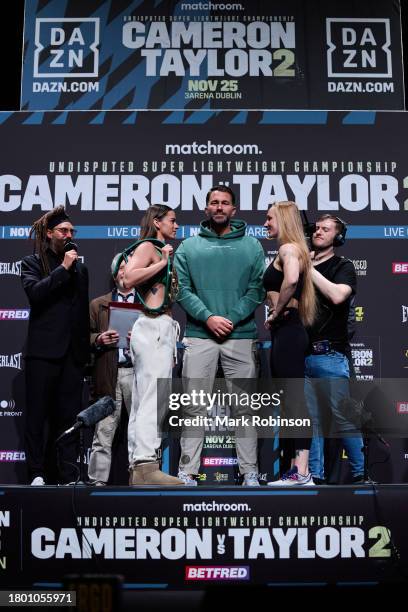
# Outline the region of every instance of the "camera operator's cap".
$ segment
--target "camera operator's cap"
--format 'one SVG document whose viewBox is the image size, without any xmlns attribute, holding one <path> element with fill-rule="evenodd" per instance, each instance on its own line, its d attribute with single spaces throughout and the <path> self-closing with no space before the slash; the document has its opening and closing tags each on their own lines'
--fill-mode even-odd
<svg viewBox="0 0 408 612">
<path fill-rule="evenodd" d="M 70 218 L 65 211 L 65 209 L 62 209 L 60 213 L 53 215 L 48 221 L 47 225 L 47 229 L 50 230 L 54 228 L 61 223 L 62 223 L 66 221 L 71 221 Z"/>
</svg>

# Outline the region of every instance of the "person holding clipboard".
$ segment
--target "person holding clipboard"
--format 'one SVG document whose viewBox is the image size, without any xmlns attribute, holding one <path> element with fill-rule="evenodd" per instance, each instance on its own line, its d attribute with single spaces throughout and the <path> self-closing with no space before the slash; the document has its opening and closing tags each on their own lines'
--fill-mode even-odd
<svg viewBox="0 0 408 612">
<path fill-rule="evenodd" d="M 120 318 L 113 319 L 112 310 L 116 313 L 122 307 L 130 306 L 126 313 L 133 313 L 133 321 L 140 311 L 136 310 L 137 302 L 134 288 L 126 289 L 123 284 L 125 261 L 121 262 L 116 272 L 116 266 L 122 254 L 118 253 L 112 260 L 111 270 L 115 286 L 112 291 L 91 301 L 90 306 L 90 340 L 91 348 L 95 358 L 94 363 L 92 382 L 92 394 L 94 402 L 103 396 L 110 396 L 115 399 L 116 405 L 115 412 L 96 424 L 89 462 L 88 475 L 90 482 L 97 486 L 105 486 L 108 482 L 112 458 L 112 446 L 115 433 L 120 422 L 123 404 L 129 415 L 131 404 L 133 377 L 133 366 L 128 348 L 128 332 L 132 326 L 127 317 L 121 317 L 126 319 L 123 323 L 125 331 L 120 335 Z"/>
</svg>

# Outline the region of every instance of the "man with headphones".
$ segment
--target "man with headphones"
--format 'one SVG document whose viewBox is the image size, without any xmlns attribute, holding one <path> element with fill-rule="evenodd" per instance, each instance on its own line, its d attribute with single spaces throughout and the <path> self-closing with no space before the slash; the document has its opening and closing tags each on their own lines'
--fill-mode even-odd
<svg viewBox="0 0 408 612">
<path fill-rule="evenodd" d="M 344 244 L 347 230 L 346 224 L 339 218 L 330 214 L 325 214 L 318 219 L 311 235 L 312 278 L 317 293 L 318 303 L 317 318 L 309 330 L 310 344 L 309 353 L 306 359 L 306 372 L 305 394 L 314 429 L 314 437 L 309 458 L 310 470 L 316 483 L 325 482 L 324 457 L 324 436 L 340 438 L 349 459 L 353 483 L 363 483 L 364 461 L 362 450 L 363 443 L 361 434 L 357 432 L 342 408 L 350 394 L 349 386 L 350 370 L 347 355 L 350 351 L 348 326 L 349 320 L 350 304 L 356 290 L 356 275 L 353 263 L 347 259 L 336 255 L 334 249 Z"/>
</svg>

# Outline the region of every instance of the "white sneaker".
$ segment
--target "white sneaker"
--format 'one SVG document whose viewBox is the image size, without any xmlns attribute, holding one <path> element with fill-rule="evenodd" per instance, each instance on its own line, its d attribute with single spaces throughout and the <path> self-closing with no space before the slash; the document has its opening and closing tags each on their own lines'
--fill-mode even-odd
<svg viewBox="0 0 408 612">
<path fill-rule="evenodd" d="M 45 481 L 44 480 L 41 476 L 38 476 L 34 478 L 30 486 L 43 486 L 45 485 Z"/>
<path fill-rule="evenodd" d="M 197 486 L 197 481 L 189 474 L 181 470 L 178 473 L 177 477 L 181 480 L 182 480 L 185 486 Z"/>
<path fill-rule="evenodd" d="M 244 476 L 242 484 L 242 486 L 246 486 L 255 487 L 260 486 L 258 478 L 258 473 L 256 472 L 248 472 L 250 473 L 246 473 L 242 476 Z"/>
<path fill-rule="evenodd" d="M 282 475 L 281 479 L 267 483 L 268 486 L 314 486 L 314 484 L 311 473 L 309 473 L 306 475 L 301 475 L 298 471 L 297 466 L 295 466 Z"/>
</svg>

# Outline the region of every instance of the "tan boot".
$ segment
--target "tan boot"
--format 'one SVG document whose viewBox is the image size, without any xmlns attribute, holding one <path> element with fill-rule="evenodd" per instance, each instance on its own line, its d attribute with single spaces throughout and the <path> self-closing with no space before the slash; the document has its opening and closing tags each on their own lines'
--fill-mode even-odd
<svg viewBox="0 0 408 612">
<path fill-rule="evenodd" d="M 163 472 L 159 468 L 159 462 L 150 462 L 148 463 L 140 464 L 130 469 L 129 486 L 152 485 L 169 486 L 180 485 L 184 485 L 183 481 L 175 477 L 169 475 Z"/>
</svg>

